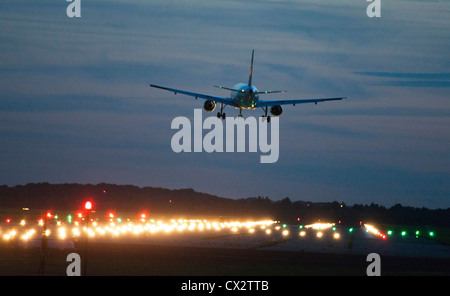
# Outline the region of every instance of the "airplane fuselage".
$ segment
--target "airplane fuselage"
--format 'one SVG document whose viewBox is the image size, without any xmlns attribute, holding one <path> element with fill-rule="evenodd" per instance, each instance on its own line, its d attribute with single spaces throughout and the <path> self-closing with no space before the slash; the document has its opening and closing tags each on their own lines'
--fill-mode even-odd
<svg viewBox="0 0 450 296">
<path fill-rule="evenodd" d="M 256 106 L 259 99 L 258 91 L 256 87 L 243 83 L 238 83 L 232 88 L 234 89 L 231 93 L 231 98 L 234 103 L 234 107 L 238 109 L 246 109 L 253 110 Z"/>
</svg>

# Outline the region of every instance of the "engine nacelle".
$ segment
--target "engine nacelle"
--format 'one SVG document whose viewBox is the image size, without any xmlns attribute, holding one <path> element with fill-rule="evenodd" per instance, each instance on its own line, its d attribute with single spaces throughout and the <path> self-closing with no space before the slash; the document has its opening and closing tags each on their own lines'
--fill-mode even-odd
<svg viewBox="0 0 450 296">
<path fill-rule="evenodd" d="M 271 107 L 270 112 L 272 115 L 276 117 L 281 115 L 282 113 L 282 107 L 280 105 L 276 105 Z"/>
<path fill-rule="evenodd" d="M 206 112 L 210 112 L 214 111 L 215 107 L 216 107 L 216 103 L 214 101 L 210 100 L 206 100 L 203 107 Z"/>
</svg>

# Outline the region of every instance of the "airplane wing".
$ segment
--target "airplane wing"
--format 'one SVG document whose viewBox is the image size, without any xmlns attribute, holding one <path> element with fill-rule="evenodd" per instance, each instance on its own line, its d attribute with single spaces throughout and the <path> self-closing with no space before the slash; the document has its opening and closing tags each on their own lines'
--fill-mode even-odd
<svg viewBox="0 0 450 296">
<path fill-rule="evenodd" d="M 207 100 L 211 100 L 217 102 L 222 103 L 226 105 L 233 105 L 233 101 L 231 98 L 221 97 L 209 95 L 198 93 L 192 92 L 176 89 L 160 86 L 151 84 L 148 84 L 152 87 L 153 87 L 165 90 L 172 92 L 176 94 L 178 93 L 190 96 Z"/>
<path fill-rule="evenodd" d="M 293 105 L 307 103 L 314 103 L 316 104 L 320 102 L 331 101 L 346 99 L 346 97 L 338 97 L 336 98 L 327 98 L 311 99 L 291 100 L 258 100 L 257 105 L 257 107 L 263 107 L 279 105 Z"/>
</svg>

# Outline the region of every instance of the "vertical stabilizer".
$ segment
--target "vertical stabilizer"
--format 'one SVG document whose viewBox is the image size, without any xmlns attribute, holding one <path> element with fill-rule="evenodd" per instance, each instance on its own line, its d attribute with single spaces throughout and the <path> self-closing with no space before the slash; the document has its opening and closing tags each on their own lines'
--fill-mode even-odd
<svg viewBox="0 0 450 296">
<path fill-rule="evenodd" d="M 249 78 L 248 86 L 250 87 L 252 86 L 252 82 L 253 66 L 254 50 L 252 52 L 251 64 Z"/>
</svg>

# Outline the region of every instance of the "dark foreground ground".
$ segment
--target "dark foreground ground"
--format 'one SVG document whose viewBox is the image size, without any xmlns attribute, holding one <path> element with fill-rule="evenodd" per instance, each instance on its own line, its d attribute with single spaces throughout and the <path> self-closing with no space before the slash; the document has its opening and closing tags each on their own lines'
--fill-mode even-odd
<svg viewBox="0 0 450 296">
<path fill-rule="evenodd" d="M 357 255 L 325 254 L 279 251 L 226 249 L 158 246 L 131 244 L 93 243 L 89 243 L 87 266 L 87 274 L 93 276 L 244 276 L 289 276 L 318 275 L 332 276 L 353 275 L 366 276 L 366 270 L 370 262 L 366 262 L 366 256 Z M 450 275 L 450 259 L 438 259 L 391 257 L 383 256 L 381 260 L 381 275 Z M 40 260 L 40 249 L 0 244 L 0 276 L 33 276 L 38 275 Z M 52 275 L 65 276 L 67 267 L 70 263 L 65 260 L 69 253 L 75 252 L 81 255 L 81 263 L 85 262 L 84 257 L 84 245 L 75 245 L 76 249 L 49 249 L 46 257 L 44 275 Z"/>
</svg>

